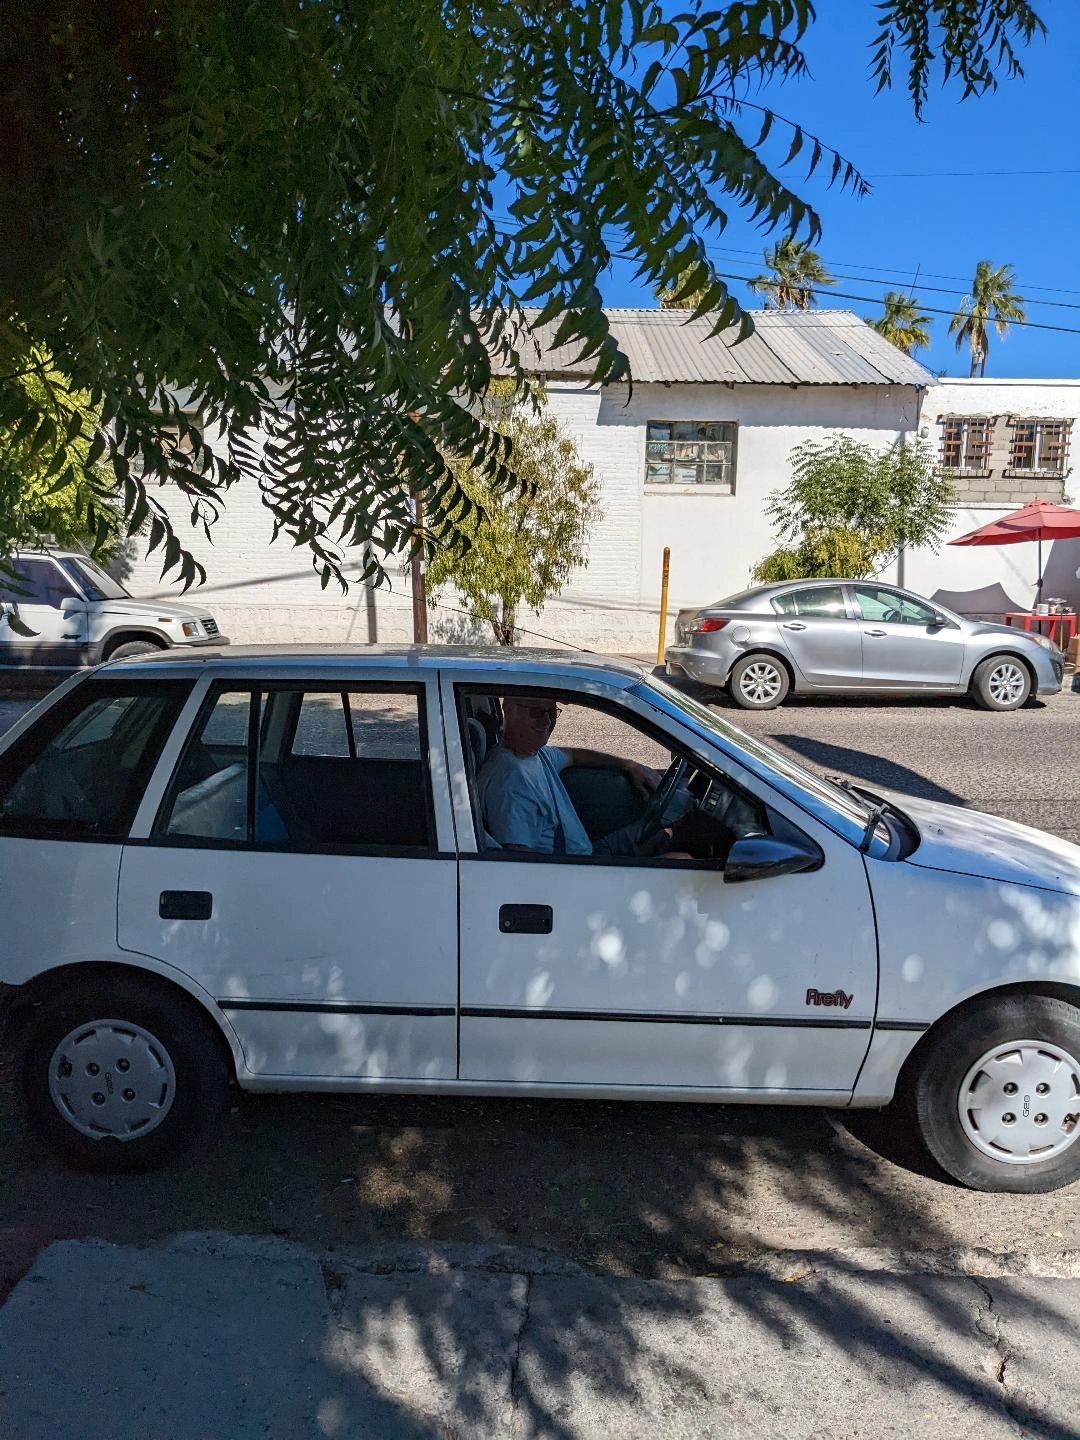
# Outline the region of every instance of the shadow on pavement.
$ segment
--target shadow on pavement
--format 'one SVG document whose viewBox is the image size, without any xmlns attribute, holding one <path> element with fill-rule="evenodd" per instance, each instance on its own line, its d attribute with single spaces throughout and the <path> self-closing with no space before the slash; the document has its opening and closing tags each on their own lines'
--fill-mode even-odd
<svg viewBox="0 0 1080 1440">
<path fill-rule="evenodd" d="M 957 805 L 967 804 L 965 797 L 929 779 L 911 768 L 876 754 L 801 735 L 789 733 L 775 733 L 771 739 L 825 770 L 838 772 L 866 782 L 928 800 Z"/>
</svg>

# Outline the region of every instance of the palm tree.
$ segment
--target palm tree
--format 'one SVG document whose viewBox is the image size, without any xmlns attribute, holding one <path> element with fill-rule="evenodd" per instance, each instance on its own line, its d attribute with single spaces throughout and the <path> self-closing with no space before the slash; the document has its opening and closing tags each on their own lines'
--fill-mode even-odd
<svg viewBox="0 0 1080 1440">
<path fill-rule="evenodd" d="M 992 322 L 1000 339 L 1007 338 L 1009 323 L 1027 321 L 1023 298 L 1010 289 L 1015 282 L 1015 273 L 1011 266 L 1003 265 L 995 269 L 988 260 L 979 260 L 970 294 L 964 297 L 949 324 L 949 333 L 956 335 L 956 346 L 959 350 L 966 343 L 970 346 L 971 356 L 970 377 L 984 376 L 989 347 L 988 326 Z"/>
<path fill-rule="evenodd" d="M 750 289 L 765 295 L 767 307 L 788 311 L 809 309 L 815 302 L 817 288 L 834 284 L 820 256 L 805 242 L 788 235 L 762 254 L 770 273 L 758 275 L 749 281 Z"/>
<path fill-rule="evenodd" d="M 902 292 L 888 291 L 883 300 L 884 312 L 881 317 L 871 323 L 871 327 L 905 354 L 910 355 L 917 349 L 929 347 L 930 341 L 930 317 L 919 312 L 919 303 Z"/>
<path fill-rule="evenodd" d="M 667 310 L 675 309 L 691 311 L 696 309 L 704 291 L 710 282 L 708 267 L 700 265 L 695 268 L 695 288 L 681 298 L 675 298 L 681 286 L 656 290 L 656 295 L 662 309 Z"/>
</svg>

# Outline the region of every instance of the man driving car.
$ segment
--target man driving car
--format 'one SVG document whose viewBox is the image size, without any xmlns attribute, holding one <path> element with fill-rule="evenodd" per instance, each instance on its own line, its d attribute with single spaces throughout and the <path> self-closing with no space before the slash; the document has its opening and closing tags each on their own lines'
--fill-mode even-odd
<svg viewBox="0 0 1080 1440">
<path fill-rule="evenodd" d="M 671 842 L 670 832 L 663 831 L 642 841 L 637 838 L 638 825 L 628 826 L 591 842 L 560 776 L 571 765 L 586 765 L 623 771 L 647 801 L 659 785 L 657 773 L 638 762 L 587 749 L 559 747 L 547 744 L 560 713 L 554 698 L 507 697 L 503 703 L 504 724 L 501 740 L 488 754 L 478 772 L 476 785 L 484 827 L 500 847 L 544 854 L 590 855 L 594 854 L 629 855 L 662 853 Z M 690 858 L 667 851 L 669 858 Z"/>
</svg>

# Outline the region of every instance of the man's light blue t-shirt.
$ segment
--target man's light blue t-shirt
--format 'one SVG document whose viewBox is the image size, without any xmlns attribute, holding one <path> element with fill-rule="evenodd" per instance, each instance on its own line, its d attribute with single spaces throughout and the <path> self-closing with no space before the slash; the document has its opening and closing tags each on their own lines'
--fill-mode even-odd
<svg viewBox="0 0 1080 1440">
<path fill-rule="evenodd" d="M 541 853 L 593 854 L 593 847 L 560 777 L 569 762 L 566 753 L 558 747 L 544 746 L 534 757 L 517 756 L 500 744 L 489 752 L 478 773 L 476 781 L 484 827 L 501 846 L 516 846 Z"/>
</svg>

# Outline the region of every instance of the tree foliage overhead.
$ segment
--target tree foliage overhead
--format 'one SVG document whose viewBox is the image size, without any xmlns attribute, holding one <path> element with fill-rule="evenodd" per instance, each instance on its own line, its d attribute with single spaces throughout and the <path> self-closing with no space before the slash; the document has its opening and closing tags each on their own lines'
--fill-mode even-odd
<svg viewBox="0 0 1080 1440">
<path fill-rule="evenodd" d="M 40 443 L 32 425 L 24 420 L 22 428 L 0 432 L 0 509 L 11 546 L 28 548 L 52 541 L 63 547 L 86 545 L 107 558 L 117 543 L 122 519 L 115 502 L 112 472 L 102 459 L 87 465 L 91 441 L 87 433 L 97 422 L 87 396 L 73 390 L 44 354 L 36 353 L 34 368 L 10 383 L 23 392 L 26 407 L 32 414 L 48 407 L 57 417 L 57 431 L 49 444 Z M 11 575 L 10 565 L 0 555 L 0 569 Z M 89 472 L 92 483 L 79 482 Z"/>
<path fill-rule="evenodd" d="M 510 488 L 493 486 L 483 470 L 466 464 L 454 467 L 461 490 L 476 505 L 466 524 L 470 544 L 465 548 L 439 542 L 453 537 L 434 535 L 435 547 L 425 575 L 432 604 L 437 606 L 439 594 L 451 585 L 460 593 L 472 618 L 490 625 L 497 643 L 509 646 L 515 643 L 517 612 L 522 603 L 539 612 L 546 601 L 561 592 L 574 570 L 587 564 L 589 530 L 600 519 L 599 486 L 591 467 L 579 457 L 573 443 L 547 409 L 541 392 L 536 398 L 538 408 L 521 404 L 510 381 L 495 379 L 483 403 L 483 419 L 511 440 L 520 484 Z"/>
<path fill-rule="evenodd" d="M 954 335 L 957 350 L 967 344 L 971 354 L 970 377 L 984 375 L 989 351 L 989 328 L 992 323 L 1000 339 L 1006 339 L 1010 323 L 1027 320 L 1024 299 L 1013 290 L 1015 272 L 1009 264 L 994 268 L 989 260 L 979 260 L 970 293 L 963 297 L 957 310 L 949 322 L 949 332 Z"/>
<path fill-rule="evenodd" d="M 764 294 L 767 307 L 785 311 L 808 310 L 815 304 L 818 289 L 835 284 L 819 254 L 806 242 L 788 234 L 762 253 L 768 271 L 753 278 L 748 282 L 752 290 Z"/>
<path fill-rule="evenodd" d="M 763 583 L 799 578 L 829 576 L 863 578 L 877 572 L 907 547 L 939 545 L 948 527 L 948 508 L 953 497 L 952 484 L 938 467 L 928 443 L 899 441 L 889 448 L 875 449 L 841 432 L 822 441 L 807 441 L 793 449 L 790 459 L 792 479 L 786 488 L 771 494 L 764 509 L 783 545 L 757 564 L 753 577 Z"/>
<path fill-rule="evenodd" d="M 100 412 L 78 481 L 90 495 L 97 460 L 106 455 L 131 528 L 147 526 L 151 545 L 187 583 L 199 575 L 156 497 L 156 483 L 170 479 L 191 502 L 192 522 L 209 528 L 236 480 L 259 483 L 281 533 L 311 551 L 324 582 L 339 575 L 340 545 L 370 540 L 377 555 L 405 544 L 410 531 L 405 475 L 437 522 L 467 524 L 471 511 L 449 459 L 462 456 L 496 488 L 513 480 L 505 439 L 474 412 L 495 368 L 523 380 L 529 354 L 519 306 L 532 301 L 593 364 L 598 381 L 627 380 L 629 367 L 603 316 L 599 284 L 615 249 L 635 259 L 643 282 L 678 298 L 690 290 L 720 328 L 741 318 L 704 248 L 738 208 L 768 229 L 816 241 L 818 216 L 778 172 L 796 160 L 861 193 L 863 181 L 841 156 L 757 99 L 761 85 L 806 73 L 801 43 L 814 18 L 811 0 L 738 0 L 709 9 L 690 0 L 678 14 L 657 0 L 391 0 L 7 0 L 0 35 L 0 431 L 28 433 L 50 464 L 62 430 L 59 408 L 12 383 L 47 352 Z M 976 95 L 1019 70 L 1018 50 L 1043 28 L 1026 0 L 863 0 L 859 13 L 877 24 L 870 70 L 880 86 L 906 82 L 919 114 L 935 69 Z M 163 412 L 184 432 L 188 409 L 224 440 L 213 452 L 192 428 L 187 445 L 163 446 L 157 428 Z M 0 515 L 0 555 L 12 543 Z"/>
</svg>

